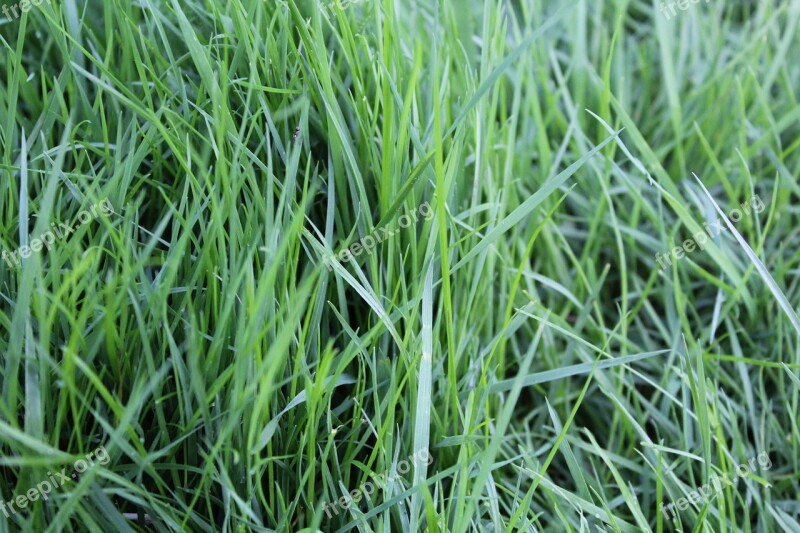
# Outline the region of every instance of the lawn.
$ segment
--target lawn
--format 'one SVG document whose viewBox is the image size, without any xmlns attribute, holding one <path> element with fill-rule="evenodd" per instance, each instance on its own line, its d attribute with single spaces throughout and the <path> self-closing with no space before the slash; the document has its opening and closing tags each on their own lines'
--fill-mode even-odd
<svg viewBox="0 0 800 533">
<path fill-rule="evenodd" d="M 799 0 L 483 0 L 39 0 L 1 1 L 0 34 L 0 531 L 380 532 L 589 531 L 800 532 L 800 13 Z"/>
</svg>

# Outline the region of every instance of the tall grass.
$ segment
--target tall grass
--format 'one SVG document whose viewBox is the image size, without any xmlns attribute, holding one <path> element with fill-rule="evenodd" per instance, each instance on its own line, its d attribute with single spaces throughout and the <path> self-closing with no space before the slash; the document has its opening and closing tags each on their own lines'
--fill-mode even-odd
<svg viewBox="0 0 800 533">
<path fill-rule="evenodd" d="M 800 345 L 798 341 L 800 176 L 800 67 L 796 61 L 800 4 L 794 1 L 702 2 L 668 20 L 654 1 L 618 0 L 357 1 L 326 4 L 304 1 L 145 0 L 134 3 L 66 0 L 34 7 L 17 19 L 0 21 L 0 247 L 11 252 L 106 197 L 114 210 L 12 268 L 0 262 L 0 500 L 10 501 L 101 445 L 111 458 L 0 521 L 0 531 L 800 531 Z M 757 193 L 768 206 L 662 272 L 654 258 Z M 763 452 L 772 460 L 703 502 L 676 505 L 675 517 L 661 510 L 718 477 L 737 478 L 737 465 Z M 387 481 L 372 494 L 328 517 L 322 509 L 378 476 Z M 400 231 L 348 261 L 326 259 L 389 226 Z M 398 475 L 398 462 L 427 448 L 434 461 Z M 401 228 L 397 220 L 426 201 L 434 214 Z"/>
</svg>

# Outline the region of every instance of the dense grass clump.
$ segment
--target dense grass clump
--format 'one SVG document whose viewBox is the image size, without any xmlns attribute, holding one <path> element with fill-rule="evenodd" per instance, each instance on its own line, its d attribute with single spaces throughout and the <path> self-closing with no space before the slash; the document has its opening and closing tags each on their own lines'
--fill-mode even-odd
<svg viewBox="0 0 800 533">
<path fill-rule="evenodd" d="M 0 531 L 770 531 L 800 531 L 800 207 L 799 2 L 783 1 L 665 3 L 636 0 L 438 0 L 286 0 L 25 1 L 1 12 L 0 103 Z"/>
</svg>

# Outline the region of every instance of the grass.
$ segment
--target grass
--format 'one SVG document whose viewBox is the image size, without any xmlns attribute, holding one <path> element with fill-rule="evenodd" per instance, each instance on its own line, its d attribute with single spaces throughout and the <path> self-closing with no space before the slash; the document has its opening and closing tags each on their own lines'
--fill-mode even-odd
<svg viewBox="0 0 800 533">
<path fill-rule="evenodd" d="M 800 133 L 797 2 L 701 2 L 667 20 L 656 4 L 640 0 L 455 2 L 364 0 L 320 7 L 312 1 L 146 0 L 134 3 L 63 0 L 0 21 L 0 248 L 12 253 L 58 223 L 76 225 L 75 233 L 0 269 L 0 500 L 6 504 L 102 445 L 111 458 L 0 519 L 1 531 L 706 531 L 800 531 L 800 348 L 797 311 L 800 301 Z M 674 247 L 758 193 L 766 206 L 661 272 L 654 255 Z M 340 252 L 389 226 L 398 232 L 346 262 Z M 378 478 L 373 494 L 328 513 L 323 508 Z M 694 491 L 724 476 L 735 481 L 702 501 L 690 501 Z M 106 198 L 114 211 L 77 225 L 79 213 Z M 400 228 L 398 219 L 427 202 L 432 214 Z M 769 457 L 740 477 L 736 466 L 761 454 Z M 428 450 L 433 462 L 401 463 Z"/>
</svg>

